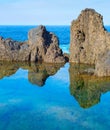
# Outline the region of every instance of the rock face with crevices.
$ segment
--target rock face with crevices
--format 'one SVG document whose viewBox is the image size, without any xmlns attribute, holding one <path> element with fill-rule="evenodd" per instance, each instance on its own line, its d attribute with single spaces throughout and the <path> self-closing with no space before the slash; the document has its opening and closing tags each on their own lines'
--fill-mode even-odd
<svg viewBox="0 0 110 130">
<path fill-rule="evenodd" d="M 35 28 L 29 31 L 28 36 L 28 40 L 29 38 L 28 43 L 29 44 L 31 51 L 30 60 L 33 61 L 41 61 L 53 63 L 60 63 L 65 62 L 65 58 L 64 58 L 62 50 L 59 47 L 59 41 L 57 37 L 52 33 L 47 31 L 45 27 L 44 26 L 40 26 L 37 28 Z"/>
<path fill-rule="evenodd" d="M 2 37 L 0 37 L 0 60 L 3 61 L 29 61 L 29 45 L 25 42 L 18 42 L 11 39 L 12 38 L 5 39 Z"/>
<path fill-rule="evenodd" d="M 110 35 L 105 29 L 103 25 L 103 17 L 98 13 L 95 10 L 91 9 L 86 9 L 84 10 L 83 10 L 77 19 L 72 21 L 71 30 L 71 37 L 70 54 L 70 62 L 81 63 L 95 64 L 97 61 L 98 57 L 100 54 L 104 54 L 107 50 L 110 50 Z"/>
<path fill-rule="evenodd" d="M 95 69 L 94 74 L 101 77 L 104 76 L 110 76 L 110 33 L 107 32 L 103 25 L 103 17 L 93 9 L 86 9 L 84 10 L 83 10 L 77 19 L 72 21 L 71 30 L 71 36 L 70 53 L 70 62 L 81 63 L 93 64 L 95 65 Z"/>
<path fill-rule="evenodd" d="M 95 66 L 95 75 L 99 76 L 100 77 L 106 76 L 110 76 L 110 51 L 106 51 L 104 54 L 100 54 Z"/>
<path fill-rule="evenodd" d="M 57 37 L 52 33 L 47 31 L 45 27 L 45 26 L 42 26 L 42 25 L 37 28 L 31 29 L 28 34 L 28 41 L 24 42 L 18 42 L 13 40 L 9 38 L 7 39 L 2 38 L 4 37 L 0 37 L 0 60 L 3 61 L 31 61 L 36 62 L 40 61 L 50 63 L 63 63 L 65 62 L 65 58 L 62 51 L 59 47 L 59 41 Z"/>
<path fill-rule="evenodd" d="M 29 31 L 28 36 L 28 43 L 30 46 L 31 51 L 30 58 L 31 61 L 41 61 L 53 63 L 60 63 L 65 62 L 65 58 L 64 58 L 62 50 L 59 47 L 59 41 L 57 37 L 52 33 L 47 31 L 45 27 L 44 26 L 40 26 L 37 28 L 35 28 Z"/>
</svg>

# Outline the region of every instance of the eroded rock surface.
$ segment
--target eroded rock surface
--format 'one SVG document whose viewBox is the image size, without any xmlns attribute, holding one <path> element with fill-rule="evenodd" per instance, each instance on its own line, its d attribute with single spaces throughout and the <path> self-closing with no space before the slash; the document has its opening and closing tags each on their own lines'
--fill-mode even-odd
<svg viewBox="0 0 110 130">
<path fill-rule="evenodd" d="M 104 54 L 100 54 L 95 66 L 95 75 L 100 76 L 98 77 L 106 76 L 110 76 L 110 51 L 106 51 Z"/>
<path fill-rule="evenodd" d="M 40 26 L 37 28 L 33 29 L 29 31 L 28 38 L 29 39 L 28 42 L 30 46 L 31 51 L 30 60 L 33 61 L 41 61 L 53 63 L 58 63 L 65 62 L 65 58 L 64 58 L 62 50 L 59 47 L 59 41 L 57 37 L 52 33 L 47 31 L 45 27 L 44 26 Z"/>
<path fill-rule="evenodd" d="M 5 61 L 28 61 L 29 59 L 29 52 L 28 48 L 29 48 L 28 44 L 25 42 L 18 42 L 13 40 L 9 38 L 7 39 L 2 38 L 4 37 L 0 37 L 0 60 Z"/>
<path fill-rule="evenodd" d="M 110 64 L 106 63 L 108 64 L 104 67 L 104 71 L 103 68 L 101 66 L 103 66 L 103 60 L 101 64 L 100 60 L 100 55 L 102 56 L 106 54 L 104 53 L 110 50 L 110 35 L 105 29 L 103 25 L 103 17 L 98 13 L 95 10 L 91 9 L 85 9 L 85 11 L 84 9 L 76 20 L 72 21 L 71 30 L 71 37 L 70 54 L 70 62 L 81 63 L 94 64 L 98 67 L 96 67 L 96 71 L 101 71 L 102 69 L 102 73 L 98 72 L 95 73 L 96 75 L 101 76 L 110 76 L 110 71 L 107 70 L 110 68 Z M 106 75 L 105 73 L 105 67 L 107 71 Z M 108 57 L 107 61 L 109 60 L 110 62 L 110 58 Z M 100 67 L 101 67 L 102 68 L 97 68 Z M 100 63 L 100 66 L 99 65 Z"/>
<path fill-rule="evenodd" d="M 86 9 L 84 10 L 83 10 L 77 19 L 77 20 L 72 21 L 71 30 L 71 38 L 70 55 L 70 62 L 82 63 L 95 64 L 98 58 L 98 55 L 105 52 L 108 49 L 110 49 L 110 35 L 105 29 L 103 25 L 103 17 L 98 13 L 95 10 L 91 9 Z"/>
<path fill-rule="evenodd" d="M 37 28 L 31 29 L 28 34 L 28 41 L 26 42 L 18 42 L 11 39 L 5 39 L 1 37 L 0 38 L 0 60 L 9 61 L 32 61 L 36 62 L 41 61 L 49 63 L 63 63 L 65 62 L 65 58 L 64 58 L 62 50 L 59 47 L 59 41 L 57 37 L 52 33 L 47 31 L 45 27 L 44 26 L 40 26 Z"/>
</svg>

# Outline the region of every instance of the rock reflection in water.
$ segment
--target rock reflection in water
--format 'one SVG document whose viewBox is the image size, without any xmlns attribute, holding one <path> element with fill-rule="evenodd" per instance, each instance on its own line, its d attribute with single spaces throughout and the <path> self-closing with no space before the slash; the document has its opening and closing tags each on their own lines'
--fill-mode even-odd
<svg viewBox="0 0 110 130">
<path fill-rule="evenodd" d="M 9 76 L 13 74 L 20 68 L 27 69 L 28 71 L 28 79 L 31 83 L 39 86 L 43 86 L 45 83 L 46 79 L 50 76 L 55 74 L 60 68 L 61 66 L 62 68 L 63 64 L 54 64 L 38 63 L 37 64 L 33 63 L 23 62 L 24 63 L 19 62 L 15 63 L 17 62 L 0 62 L 0 79 L 1 79 L 6 76 Z"/>
<path fill-rule="evenodd" d="M 31 69 L 30 69 L 28 73 L 28 77 L 29 81 L 33 84 L 35 84 L 39 86 L 43 86 L 44 85 L 46 80 L 49 76 L 53 75 L 59 70 L 62 65 L 63 64 L 46 64 L 42 63 L 44 64 L 35 64 L 37 65 L 33 64 Z"/>
<path fill-rule="evenodd" d="M 110 77 L 99 78 L 92 75 L 90 74 L 92 73 L 85 73 L 85 69 L 86 70 L 94 66 L 85 65 L 81 64 L 82 65 L 74 64 L 70 64 L 69 73 L 70 71 L 70 91 L 71 95 L 73 95 L 78 102 L 82 108 L 88 108 L 100 102 L 101 94 L 106 92 L 109 91 L 110 91 Z"/>
</svg>

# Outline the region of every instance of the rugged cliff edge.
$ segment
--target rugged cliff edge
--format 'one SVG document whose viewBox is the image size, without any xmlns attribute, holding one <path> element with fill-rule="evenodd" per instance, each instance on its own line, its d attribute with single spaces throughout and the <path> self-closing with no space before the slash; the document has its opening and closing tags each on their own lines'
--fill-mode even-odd
<svg viewBox="0 0 110 130">
<path fill-rule="evenodd" d="M 37 28 L 31 29 L 28 34 L 28 41 L 24 42 L 18 42 L 11 39 L 5 39 L 2 37 L 0 37 L 0 60 L 3 61 L 32 61 L 36 62 L 41 61 L 49 63 L 63 63 L 65 62 L 65 58 L 64 58 L 62 50 L 59 47 L 59 41 L 57 37 L 52 33 L 47 31 L 45 27 L 45 26 L 42 26 L 42 25 Z"/>
<path fill-rule="evenodd" d="M 110 65 L 108 61 L 110 61 L 110 57 L 105 55 L 108 55 L 110 50 L 110 35 L 106 30 L 103 25 L 103 17 L 93 9 L 86 9 L 84 10 L 83 10 L 77 19 L 72 21 L 71 28 L 71 36 L 70 53 L 70 62 L 80 63 L 95 64 L 96 69 L 95 70 L 95 75 L 100 76 L 110 76 L 110 71 L 107 70 L 110 68 Z M 99 59 L 100 59 L 104 56 L 106 57 L 104 62 L 103 64 L 103 60 L 101 63 Z M 104 68 L 102 67 L 103 65 L 104 67 Z M 100 72 L 101 71 L 103 72 Z"/>
</svg>

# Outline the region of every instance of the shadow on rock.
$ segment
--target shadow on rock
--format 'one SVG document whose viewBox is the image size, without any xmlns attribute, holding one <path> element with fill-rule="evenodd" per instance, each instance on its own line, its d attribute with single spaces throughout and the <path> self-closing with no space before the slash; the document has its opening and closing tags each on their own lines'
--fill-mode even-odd
<svg viewBox="0 0 110 130">
<path fill-rule="evenodd" d="M 94 66 L 85 65 L 81 64 L 80 65 L 78 64 L 70 64 L 69 72 L 70 74 L 70 91 L 71 95 L 75 97 L 75 98 L 78 102 L 82 108 L 88 108 L 97 104 L 100 102 L 101 94 L 106 92 L 109 91 L 110 91 L 110 77 L 100 78 L 93 76 L 91 71 L 88 71 L 88 74 L 87 71 L 88 70 L 93 70 L 94 68 Z"/>
</svg>

